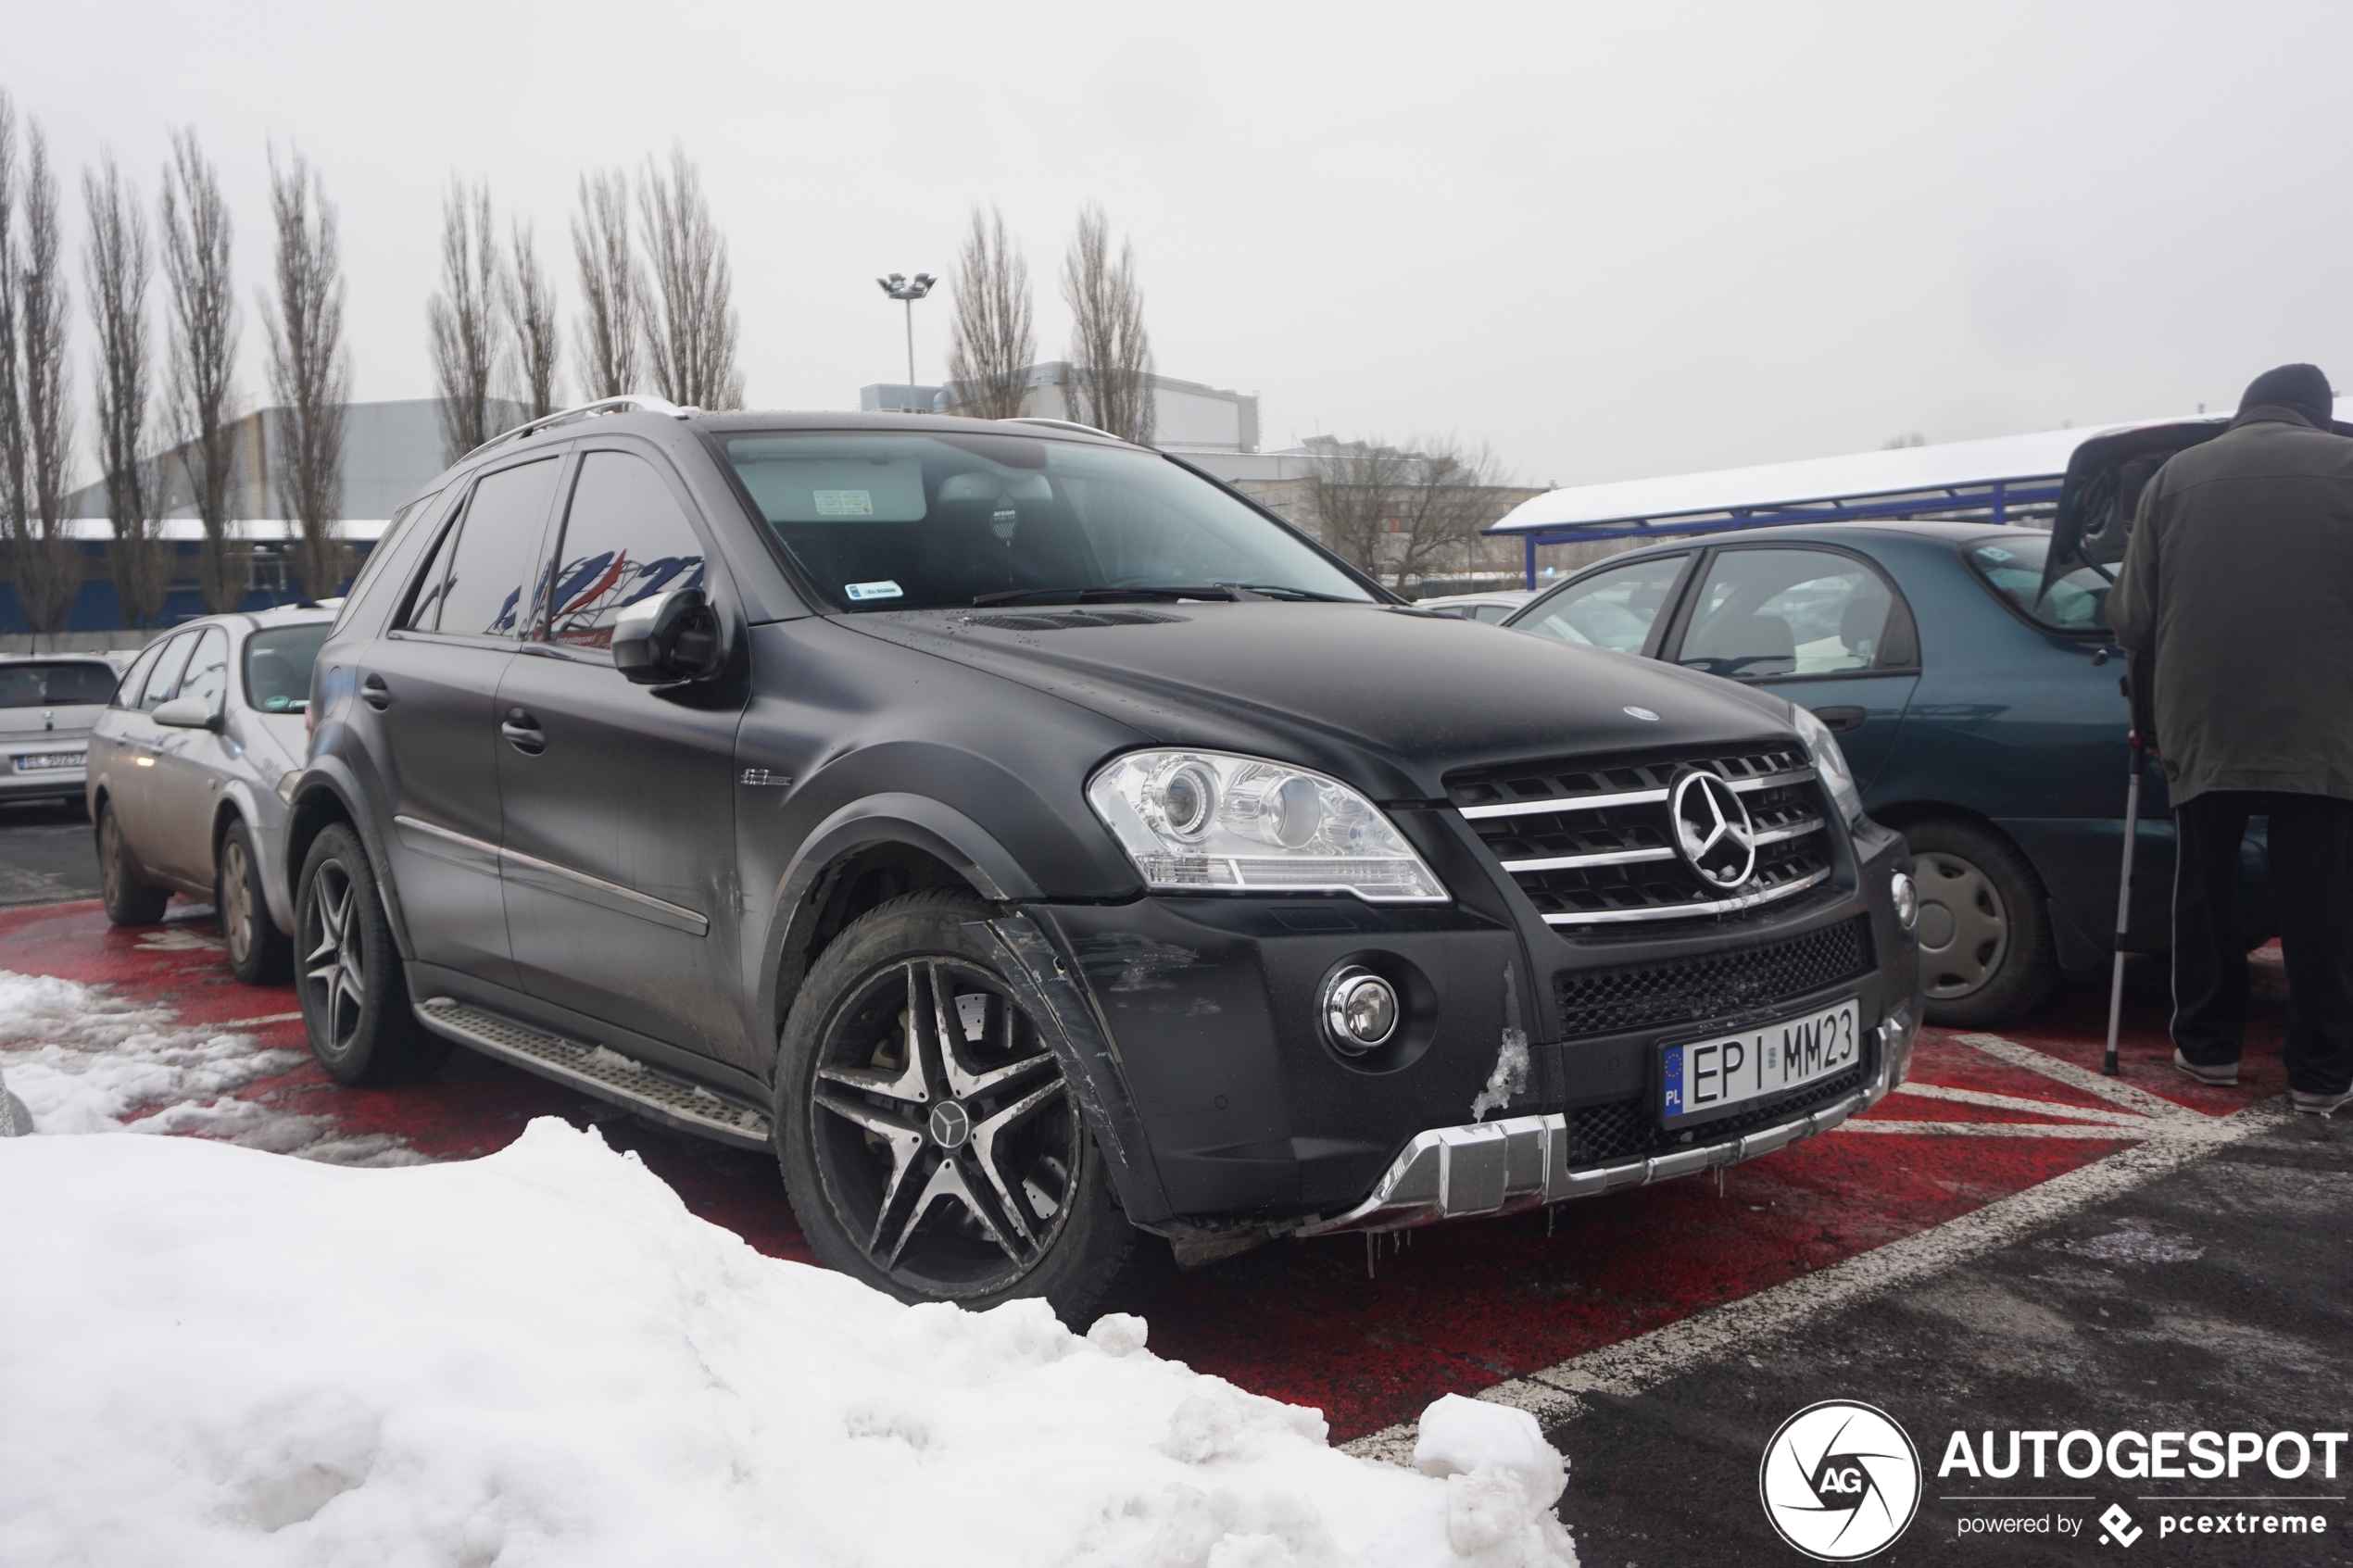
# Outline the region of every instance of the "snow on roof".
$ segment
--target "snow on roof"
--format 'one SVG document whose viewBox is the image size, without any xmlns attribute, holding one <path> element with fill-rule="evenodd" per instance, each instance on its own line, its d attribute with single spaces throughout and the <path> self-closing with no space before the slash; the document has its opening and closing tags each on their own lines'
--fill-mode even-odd
<svg viewBox="0 0 2353 1568">
<path fill-rule="evenodd" d="M 2142 426 L 2211 416 L 2180 415 L 2171 420 L 2154 420 L 1885 450 L 1696 473 L 1569 487 L 1546 493 L 1522 503 L 1487 532 L 1497 534 L 1581 528 L 1878 496 L 1890 496 L 2024 480 L 2057 480 L 2078 445 L 2095 436 Z M 2353 397 L 2339 398 L 2338 419 L 2353 418 Z"/>
<path fill-rule="evenodd" d="M 298 525 L 285 519 L 238 520 L 229 524 L 232 537 L 243 543 L 276 544 L 296 536 Z M 380 538 L 388 525 L 389 519 L 340 520 L 333 525 L 336 538 L 349 542 L 371 543 Z M 173 517 L 160 521 L 158 536 L 170 542 L 200 541 L 205 535 L 200 519 Z M 81 541 L 107 541 L 115 536 L 111 522 L 103 517 L 67 520 L 70 536 Z"/>
</svg>

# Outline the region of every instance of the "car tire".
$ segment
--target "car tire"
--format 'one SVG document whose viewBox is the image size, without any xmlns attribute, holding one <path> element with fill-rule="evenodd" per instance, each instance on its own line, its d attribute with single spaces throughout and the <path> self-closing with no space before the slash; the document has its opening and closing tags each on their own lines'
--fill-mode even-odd
<svg viewBox="0 0 2353 1568">
<path fill-rule="evenodd" d="M 265 895 L 260 860 L 245 822 L 234 819 L 223 834 L 216 859 L 215 907 L 233 974 L 243 983 L 255 985 L 283 985 L 292 974 L 292 942 L 272 921 Z"/>
<path fill-rule="evenodd" d="M 909 1302 L 952 1301 L 978 1309 L 1020 1297 L 1044 1297 L 1066 1323 L 1082 1327 L 1106 1307 L 1132 1304 L 1170 1256 L 1164 1242 L 1128 1224 L 1060 1059 L 1003 976 L 1004 954 L 970 924 L 987 918 L 986 907 L 961 891 L 925 891 L 885 902 L 852 922 L 822 953 L 798 993 L 782 1031 L 774 1137 L 788 1199 L 821 1262 Z"/>
<path fill-rule="evenodd" d="M 1982 1028 L 2005 1024 L 2042 1002 L 2060 977 L 2045 891 L 2032 866 L 2012 842 L 1993 829 L 1966 820 L 1943 817 L 1906 828 L 1920 904 L 1918 930 L 1927 1022 L 1943 1027 Z"/>
<path fill-rule="evenodd" d="M 356 833 L 338 822 L 322 830 L 308 850 L 297 887 L 294 952 L 301 1010 L 312 1052 L 331 1077 L 346 1085 L 379 1085 L 428 1077 L 447 1060 L 453 1044 L 423 1027 L 411 1010 L 402 961 L 393 941 L 371 865 Z"/>
<path fill-rule="evenodd" d="M 96 832 L 102 898 L 109 922 L 120 926 L 150 925 L 161 922 L 170 896 L 169 890 L 149 886 L 141 880 L 112 805 L 100 806 Z"/>
</svg>

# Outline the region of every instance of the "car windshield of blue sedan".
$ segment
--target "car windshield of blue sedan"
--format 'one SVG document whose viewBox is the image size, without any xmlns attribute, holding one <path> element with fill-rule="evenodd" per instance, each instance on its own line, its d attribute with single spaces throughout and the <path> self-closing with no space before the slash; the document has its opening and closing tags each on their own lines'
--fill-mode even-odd
<svg viewBox="0 0 2353 1568">
<path fill-rule="evenodd" d="M 2106 606 L 2110 582 L 2088 567 L 2080 567 L 2056 579 L 2046 596 L 2042 593 L 2042 580 L 2051 539 L 2045 534 L 2020 530 L 2018 537 L 1981 543 L 1965 549 L 1965 558 L 1994 591 L 2020 612 L 2052 630 L 2071 633 L 2104 634 L 2110 629 Z"/>
<path fill-rule="evenodd" d="M 725 443 L 733 467 L 775 534 L 820 592 L 849 611 L 1150 601 L 1178 596 L 1321 598 L 1365 602 L 1373 596 L 1315 547 L 1234 496 L 1167 460 L 1142 452 L 996 433 L 879 433 L 813 432 L 735 437 Z"/>
<path fill-rule="evenodd" d="M 303 712 L 307 708 L 314 660 L 333 624 L 323 621 L 315 623 L 264 629 L 247 638 L 245 649 L 245 682 L 248 706 L 262 712 Z"/>
</svg>

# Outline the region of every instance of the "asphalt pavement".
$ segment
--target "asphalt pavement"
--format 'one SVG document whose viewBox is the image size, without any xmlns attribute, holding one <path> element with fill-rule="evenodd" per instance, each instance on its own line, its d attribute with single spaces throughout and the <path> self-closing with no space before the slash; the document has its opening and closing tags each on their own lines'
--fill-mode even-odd
<svg viewBox="0 0 2353 1568">
<path fill-rule="evenodd" d="M 82 806 L 74 803 L 39 802 L 0 805 L 0 908 L 43 904 L 97 897 L 99 884 L 92 826 Z"/>
</svg>

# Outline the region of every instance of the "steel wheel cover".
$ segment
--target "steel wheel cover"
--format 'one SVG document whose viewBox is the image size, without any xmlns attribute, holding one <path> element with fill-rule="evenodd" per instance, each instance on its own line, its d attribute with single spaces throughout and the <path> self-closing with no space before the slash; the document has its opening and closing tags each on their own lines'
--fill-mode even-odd
<svg viewBox="0 0 2353 1568">
<path fill-rule="evenodd" d="M 1062 1070 L 1033 1022 L 990 971 L 955 958 L 931 957 L 895 961 L 872 973 L 835 1010 L 825 1027 L 809 1085 L 807 1129 L 826 1200 L 837 1223 L 876 1268 L 909 1289 L 935 1298 L 975 1297 L 1011 1287 L 1044 1259 L 1067 1224 L 1087 1142 Z"/>
<path fill-rule="evenodd" d="M 328 859 L 317 867 L 302 923 L 301 996 L 306 1017 L 315 1020 L 329 1052 L 339 1055 L 348 1048 L 359 1029 L 366 997 L 364 922 L 359 918 L 358 889 L 347 869 L 339 860 Z"/>
<path fill-rule="evenodd" d="M 2007 953 L 2009 928 L 2007 911 L 1993 880 L 1972 861 L 1948 852 L 1930 851 L 1914 857 L 1914 872 L 1920 901 L 1919 926 L 1921 976 L 1928 999 L 1949 1000 L 1969 996 L 1988 984 L 1999 973 Z"/>
</svg>

